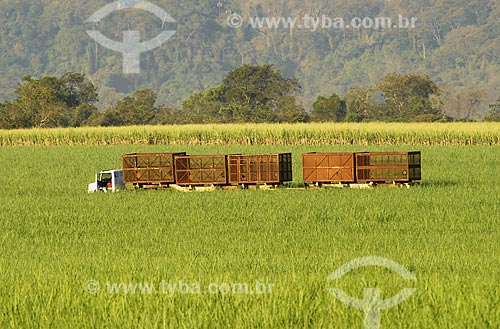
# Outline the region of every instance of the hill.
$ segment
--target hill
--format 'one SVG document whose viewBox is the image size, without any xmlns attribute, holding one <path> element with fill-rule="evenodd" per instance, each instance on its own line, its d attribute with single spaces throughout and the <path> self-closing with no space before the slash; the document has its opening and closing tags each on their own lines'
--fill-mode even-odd
<svg viewBox="0 0 500 329">
<path fill-rule="evenodd" d="M 98 88 L 102 105 L 113 103 L 141 87 L 157 90 L 160 102 L 175 106 L 194 92 L 219 85 L 227 73 L 243 64 L 272 63 L 288 77 L 297 77 L 302 87 L 304 105 L 309 108 L 318 95 L 342 94 L 351 88 L 373 85 L 389 72 L 428 74 L 443 90 L 445 107 L 448 115 L 472 118 L 485 115 L 488 106 L 500 96 L 500 6 L 497 1 L 477 0 L 464 1 L 425 0 L 416 2 L 400 0 L 369 0 L 355 2 L 340 0 L 317 0 L 312 4 L 295 1 L 271 1 L 259 0 L 241 1 L 205 0 L 194 2 L 163 0 L 150 0 L 175 18 L 176 23 L 165 24 L 153 14 L 137 9 L 117 11 L 102 20 L 97 27 L 105 36 L 118 41 L 123 40 L 123 30 L 138 30 L 143 41 L 155 38 L 162 30 L 176 30 L 174 36 L 157 49 L 142 54 L 140 74 L 123 75 L 123 56 L 98 44 L 85 32 L 91 27 L 85 21 L 95 12 L 110 2 L 96 0 L 58 1 L 3 0 L 0 4 L 0 43 L 0 101 L 14 97 L 14 91 L 23 75 L 61 75 L 69 71 L 85 73 Z M 350 23 L 353 17 L 365 18 L 388 17 L 396 21 L 401 17 L 418 19 L 414 28 L 335 28 L 322 24 L 315 29 L 307 24 L 306 17 L 326 23 L 339 17 Z M 239 28 L 228 27 L 228 15 L 241 14 L 243 25 Z M 274 18 L 278 21 L 265 21 L 261 27 L 252 26 L 256 18 Z M 295 19 L 299 26 L 285 27 Z"/>
</svg>

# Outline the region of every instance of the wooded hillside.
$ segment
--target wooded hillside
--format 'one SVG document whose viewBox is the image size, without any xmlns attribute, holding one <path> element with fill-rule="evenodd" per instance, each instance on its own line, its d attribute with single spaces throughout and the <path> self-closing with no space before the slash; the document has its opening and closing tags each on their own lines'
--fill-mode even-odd
<svg viewBox="0 0 500 329">
<path fill-rule="evenodd" d="M 471 119 L 484 116 L 500 94 L 500 4 L 494 0 L 424 0 L 418 1 L 396 0 L 371 0 L 351 2 L 346 0 L 287 1 L 249 0 L 245 1 L 204 0 L 196 1 L 150 0 L 171 15 L 178 22 L 165 27 L 155 15 L 139 10 L 127 10 L 114 13 L 103 20 L 98 27 L 103 34 L 115 40 L 122 40 L 124 30 L 139 30 L 143 41 L 153 38 L 166 28 L 177 30 L 175 35 L 159 48 L 141 55 L 141 74 L 125 76 L 122 72 L 122 55 L 102 47 L 87 35 L 85 19 L 111 1 L 93 0 L 64 1 L 44 0 L 1 0 L 0 5 L 0 101 L 14 98 L 16 88 L 24 75 L 39 77 L 49 75 L 61 76 L 70 71 L 84 73 L 96 86 L 102 105 L 106 106 L 141 88 L 150 88 L 158 93 L 158 102 L 177 107 L 185 99 L 196 92 L 220 85 L 227 74 L 242 64 L 273 64 L 287 77 L 297 78 L 301 86 L 304 105 L 308 110 L 319 95 L 344 94 L 351 88 L 375 85 L 390 72 L 426 74 L 441 87 L 446 115 Z M 305 29 L 256 29 L 248 25 L 250 16 L 301 17 L 305 14 L 320 17 L 386 17 L 396 18 L 400 15 L 418 18 L 416 29 L 319 29 L 313 32 Z M 227 27 L 227 16 L 236 12 L 244 17 L 244 25 L 238 29 Z"/>
</svg>

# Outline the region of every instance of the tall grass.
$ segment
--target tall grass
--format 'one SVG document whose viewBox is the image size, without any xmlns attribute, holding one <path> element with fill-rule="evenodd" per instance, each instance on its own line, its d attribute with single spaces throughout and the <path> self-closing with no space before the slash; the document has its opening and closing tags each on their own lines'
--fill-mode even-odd
<svg viewBox="0 0 500 329">
<path fill-rule="evenodd" d="M 415 294 L 396 307 L 381 311 L 381 328 L 500 328 L 498 251 L 500 247 L 499 203 L 500 187 L 495 181 L 500 147 L 452 147 L 422 146 L 424 178 L 420 187 L 409 189 L 346 190 L 330 189 L 259 191 L 244 190 L 207 193 L 181 193 L 173 191 L 132 191 L 117 193 L 86 194 L 86 188 L 96 170 L 120 166 L 120 154 L 128 152 L 165 150 L 164 146 L 112 146 L 10 147 L 0 148 L 0 166 L 3 170 L 0 200 L 0 328 L 363 328 L 363 312 L 345 305 L 328 293 L 327 288 L 339 288 L 355 298 L 362 299 L 365 287 L 380 287 L 383 299 L 393 296 L 404 288 L 417 288 Z M 127 282 L 159 284 L 163 279 L 167 282 L 207 283 L 263 282 L 275 284 L 273 293 L 264 295 L 111 294 L 106 291 L 106 283 Z M 366 148 L 362 146 L 170 146 L 171 151 L 184 150 L 192 154 L 207 153 L 271 152 L 286 149 L 293 152 L 295 181 L 301 181 L 300 156 L 301 152 Z M 416 282 L 404 280 L 395 273 L 375 267 L 360 268 L 333 282 L 327 277 L 342 265 L 356 258 L 371 255 L 389 258 L 401 264 L 417 277 Z M 101 283 L 101 289 L 95 293 L 85 290 L 88 279 Z M 377 146 L 365 149 L 377 150 L 386 148 Z"/>
<path fill-rule="evenodd" d="M 97 128 L 93 127 L 58 129 L 0 130 L 0 146 L 57 145 L 209 145 L 444 145 L 454 146 L 467 145 L 500 145 L 500 124 L 495 123 L 342 123 L 340 124 L 250 124 L 216 125 L 160 126 L 142 126 L 111 128 Z"/>
</svg>

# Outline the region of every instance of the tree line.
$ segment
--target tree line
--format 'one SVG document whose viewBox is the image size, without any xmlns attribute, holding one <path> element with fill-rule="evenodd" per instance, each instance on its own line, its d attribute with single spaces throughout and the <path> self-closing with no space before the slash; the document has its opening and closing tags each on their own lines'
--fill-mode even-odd
<svg viewBox="0 0 500 329">
<path fill-rule="evenodd" d="M 388 121 L 401 122 L 418 122 L 453 121 L 454 119 L 444 115 L 440 89 L 428 76 L 413 74 L 400 75 L 395 73 L 388 74 L 375 86 L 352 88 L 341 97 L 335 93 L 328 96 L 319 96 L 313 104 L 311 113 L 307 112 L 300 102 L 301 88 L 298 79 L 284 77 L 282 73 L 271 65 L 244 65 L 228 73 L 221 85 L 198 92 L 183 101 L 179 109 L 157 104 L 158 94 L 150 89 L 140 89 L 103 110 L 97 109 L 98 94 L 97 89 L 83 74 L 70 72 L 58 77 L 51 76 L 36 78 L 24 76 L 16 91 L 17 97 L 13 100 L 0 104 L 0 129 L 71 127 L 90 126 L 117 126 L 163 124 L 245 123 L 344 122 Z M 490 105 L 491 113 L 484 119 L 490 121 L 500 121 L 500 97 L 496 104 Z"/>
<path fill-rule="evenodd" d="M 179 104 L 198 90 L 221 84 L 227 73 L 243 64 L 273 63 L 287 75 L 301 79 L 302 97 L 308 110 L 319 94 L 326 95 L 334 91 L 342 96 L 353 86 L 374 86 L 388 73 L 428 72 L 433 81 L 441 83 L 444 112 L 450 116 L 478 120 L 488 112 L 488 104 L 495 102 L 500 82 L 500 64 L 498 46 L 500 42 L 499 24 L 500 8 L 498 0 L 434 0 L 430 1 L 376 0 L 346 1 L 318 0 L 306 2 L 294 1 L 233 0 L 227 1 L 180 1 L 151 0 L 169 13 L 178 22 L 171 26 L 139 9 L 120 11 L 103 19 L 96 28 L 115 41 L 122 40 L 124 30 L 138 30 L 143 41 L 155 38 L 161 30 L 177 30 L 173 38 L 157 49 L 141 54 L 141 75 L 122 75 L 122 55 L 102 47 L 86 34 L 89 27 L 85 22 L 89 16 L 109 1 L 95 0 L 62 1 L 46 0 L 2 0 L 0 4 L 0 72 L 0 101 L 14 98 L 17 85 L 25 71 L 36 77 L 51 75 L 61 75 L 68 71 L 83 72 L 98 87 L 101 103 L 110 104 L 125 97 L 145 85 L 158 92 L 157 104 Z M 354 17 L 387 17 L 396 19 L 399 14 L 418 18 L 416 29 L 318 29 L 314 32 L 297 29 L 253 28 L 249 23 L 248 17 L 301 17 L 305 14 L 350 19 Z M 244 17 L 245 24 L 239 29 L 230 28 L 227 23 L 228 14 L 237 13 Z"/>
</svg>

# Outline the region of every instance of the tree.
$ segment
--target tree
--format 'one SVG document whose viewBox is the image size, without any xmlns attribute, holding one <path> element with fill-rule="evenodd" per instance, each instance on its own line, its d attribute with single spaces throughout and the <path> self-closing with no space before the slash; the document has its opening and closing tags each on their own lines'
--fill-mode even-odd
<svg viewBox="0 0 500 329">
<path fill-rule="evenodd" d="M 346 102 L 340 98 L 337 94 L 333 93 L 330 97 L 319 96 L 316 101 L 313 105 L 313 110 L 311 114 L 311 121 L 326 122 L 340 122 L 345 120 L 346 116 Z"/>
<path fill-rule="evenodd" d="M 67 106 L 71 108 L 76 108 L 81 105 L 89 105 L 94 103 L 98 101 L 98 95 L 96 87 L 89 81 L 85 81 L 85 75 L 79 73 L 69 72 L 57 79 L 61 87 L 60 94 L 60 98 L 63 99 Z"/>
<path fill-rule="evenodd" d="M 296 96 L 300 92 L 300 87 L 297 79 L 293 78 L 284 78 L 279 70 L 274 69 L 272 65 L 266 65 L 256 66 L 244 65 L 239 68 L 229 73 L 223 83 L 223 89 L 224 99 L 229 109 L 227 113 L 231 115 L 235 122 L 274 122 L 281 121 L 287 118 L 300 116 L 300 112 L 304 113 L 303 117 L 306 117 L 305 112 L 297 103 Z"/>
<path fill-rule="evenodd" d="M 307 113 L 298 103 L 296 97 L 301 89 L 296 79 L 283 77 L 280 71 L 274 69 L 272 65 L 253 66 L 245 65 L 227 74 L 222 85 L 196 93 L 182 103 L 181 115 L 190 123 L 268 122 L 303 122 L 307 120 Z"/>
<path fill-rule="evenodd" d="M 70 125 L 73 127 L 79 127 L 87 125 L 89 125 L 91 119 L 99 114 L 99 112 L 97 108 L 93 105 L 89 104 L 82 104 L 77 107 L 74 110 L 73 116 L 71 122 L 70 120 Z"/>
<path fill-rule="evenodd" d="M 85 81 L 85 75 L 79 73 L 69 72 L 58 79 L 61 86 L 60 96 L 64 101 L 68 108 L 68 122 L 70 126 L 77 127 L 87 124 L 87 120 L 98 112 L 97 108 L 95 107 L 94 103 L 98 101 L 98 95 L 96 87 L 89 81 Z"/>
<path fill-rule="evenodd" d="M 212 88 L 202 91 L 196 93 L 182 103 L 182 112 L 187 120 L 192 123 L 212 123 L 229 122 L 231 118 L 226 118 L 222 109 L 225 103 L 224 96 L 223 86 L 217 86 L 219 87 Z"/>
<path fill-rule="evenodd" d="M 153 121 L 152 124 L 161 125 L 183 124 L 187 123 L 182 115 L 180 110 L 175 109 L 165 105 L 163 105 L 158 108 L 158 112 Z"/>
<path fill-rule="evenodd" d="M 475 117 L 477 118 L 479 115 L 479 108 L 486 94 L 485 90 L 481 89 L 474 90 L 470 90 L 465 93 L 465 114 L 463 118 L 468 121 L 473 119 Z"/>
<path fill-rule="evenodd" d="M 490 113 L 486 116 L 484 120 L 486 121 L 495 122 L 500 122 L 500 97 L 499 97 L 496 102 L 495 104 L 492 104 L 488 107 L 490 107 Z"/>
<path fill-rule="evenodd" d="M 376 107 L 371 100 L 375 92 L 375 88 L 367 87 L 365 88 L 351 88 L 344 96 L 347 106 L 347 110 L 346 121 L 351 122 L 356 122 L 367 121 L 371 120 L 375 118 L 375 109 Z"/>
<path fill-rule="evenodd" d="M 442 114 L 440 108 L 431 102 L 431 96 L 440 94 L 439 89 L 435 83 L 426 75 L 409 74 L 405 75 L 400 75 L 393 73 L 385 76 L 377 86 L 385 100 L 384 104 L 386 109 L 386 116 L 388 120 L 401 121 L 411 121 L 414 116 L 425 114 Z"/>
<path fill-rule="evenodd" d="M 13 125 L 11 121 L 12 120 L 9 109 L 9 104 L 7 103 L 0 103 L 0 129 L 9 129 L 13 128 Z"/>
<path fill-rule="evenodd" d="M 113 107 L 105 111 L 102 115 L 101 121 L 97 124 L 104 126 L 116 126 L 139 125 L 145 125 L 153 123 L 156 117 L 159 113 L 159 110 L 155 106 L 157 98 L 157 93 L 150 89 L 141 89 L 134 92 L 132 96 L 127 96 L 121 100 Z"/>
<path fill-rule="evenodd" d="M 59 78 L 51 76 L 43 77 L 39 79 L 28 76 L 24 76 L 20 85 L 16 90 L 17 98 L 7 105 L 6 111 L 11 123 L 11 128 L 50 127 L 66 127 L 71 125 L 76 126 L 83 124 L 97 109 L 92 104 L 97 101 L 97 94 L 96 89 L 91 82 L 87 82 L 84 75 L 70 72 Z"/>
<path fill-rule="evenodd" d="M 40 79 L 36 79 L 29 76 L 24 76 L 22 80 L 22 84 L 17 88 L 16 92 L 18 96 L 11 104 L 11 114 L 13 117 L 15 128 L 26 128 L 35 127 L 40 128 L 49 127 L 68 126 L 67 113 L 67 107 L 64 101 L 60 96 L 60 85 L 56 77 L 43 77 Z"/>
<path fill-rule="evenodd" d="M 460 120 L 465 121 L 470 121 L 473 119 L 478 117 L 481 104 L 482 104 L 483 100 L 487 94 L 484 89 L 466 89 L 454 94 L 448 96 L 445 101 L 445 112 L 450 115 L 451 115 Z"/>
<path fill-rule="evenodd" d="M 291 96 L 286 96 L 279 99 L 277 103 L 276 118 L 276 122 L 282 123 L 284 122 L 291 123 L 308 122 L 310 118 L 308 114 L 301 105 L 298 104 L 295 96 L 289 95 Z"/>
</svg>

